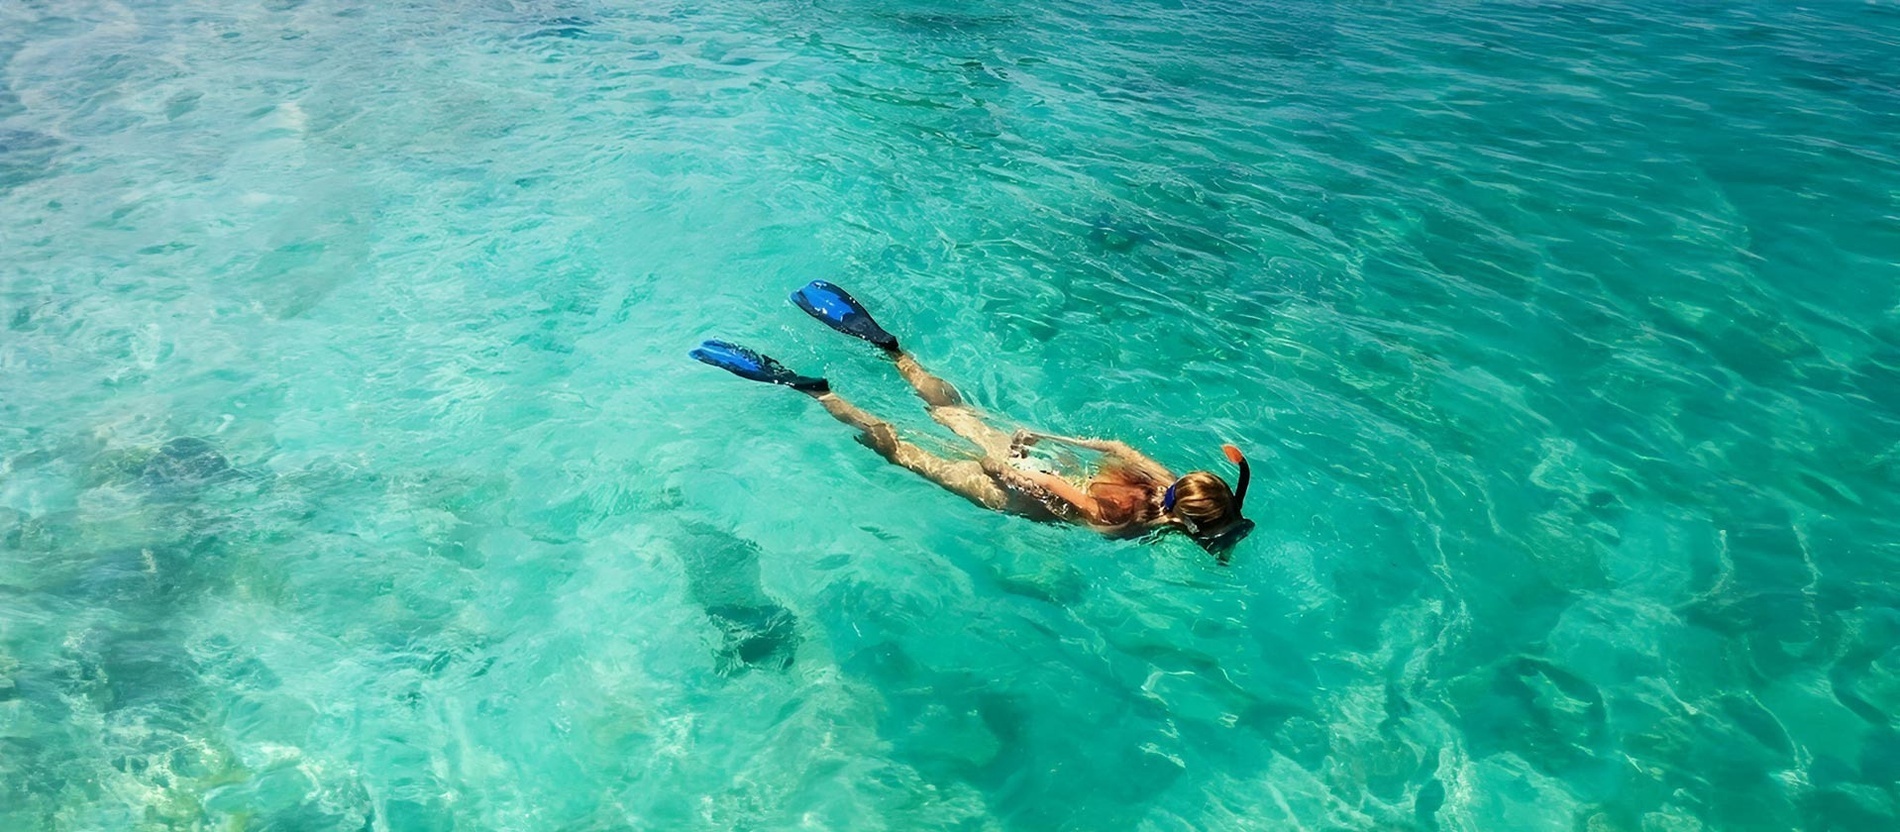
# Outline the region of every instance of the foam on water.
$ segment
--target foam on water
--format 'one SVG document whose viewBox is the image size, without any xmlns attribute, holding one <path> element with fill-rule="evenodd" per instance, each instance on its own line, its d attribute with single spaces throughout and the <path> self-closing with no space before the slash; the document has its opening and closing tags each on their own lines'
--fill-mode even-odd
<svg viewBox="0 0 1900 832">
<path fill-rule="evenodd" d="M 772 2 L 31 3 L 0 8 L 0 829 L 1892 829 L 1900 806 L 1900 593 L 1900 266 L 1900 10 L 1893 3 L 1485 4 Z M 803 318 L 784 295 L 819 276 L 848 286 L 925 361 L 990 410 L 1050 430 L 1124 437 L 1180 468 L 1217 465 L 1220 440 L 1255 455 L 1258 529 L 1224 570 L 1182 540 L 1144 546 L 984 513 L 881 461 L 800 396 L 708 370 L 683 354 L 706 336 L 751 343 L 950 449 L 879 357 Z"/>
</svg>

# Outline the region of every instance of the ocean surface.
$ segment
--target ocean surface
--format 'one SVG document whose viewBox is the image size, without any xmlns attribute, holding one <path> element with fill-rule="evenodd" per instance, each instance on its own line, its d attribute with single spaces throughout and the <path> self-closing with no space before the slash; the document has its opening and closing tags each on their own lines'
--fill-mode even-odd
<svg viewBox="0 0 1900 832">
<path fill-rule="evenodd" d="M 0 2 L 0 829 L 9 830 L 1716 830 L 1895 830 L 1900 802 L 1900 3 L 1878 2 L 1516 2 L 724 0 L 445 2 Z M 874 350 L 805 319 L 785 296 L 814 277 L 846 285 L 928 365 L 1006 423 L 1129 440 L 1173 466 L 1231 473 L 1217 445 L 1234 441 L 1255 458 L 1254 532 L 1224 569 L 1184 539 L 1125 543 L 983 511 L 880 459 L 806 398 L 688 361 L 700 338 L 729 337 L 816 374 L 935 450 L 958 453 Z"/>
</svg>

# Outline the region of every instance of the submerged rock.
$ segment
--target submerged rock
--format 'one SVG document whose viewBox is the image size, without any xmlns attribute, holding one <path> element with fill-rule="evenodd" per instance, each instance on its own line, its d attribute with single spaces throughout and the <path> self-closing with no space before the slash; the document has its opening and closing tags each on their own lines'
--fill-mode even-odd
<svg viewBox="0 0 1900 832">
<path fill-rule="evenodd" d="M 772 670 L 785 670 L 791 666 L 795 658 L 797 642 L 797 620 L 790 610 L 775 604 L 760 606 L 719 606 L 706 608 L 706 613 L 724 636 L 724 642 L 716 654 L 716 671 L 722 675 L 731 675 L 750 667 Z"/>
<path fill-rule="evenodd" d="M 719 528 L 699 522 L 683 521 L 675 541 L 688 582 L 689 593 L 721 633 L 721 645 L 716 649 L 715 670 L 728 677 L 752 668 L 782 671 L 793 665 L 798 644 L 798 620 L 794 614 L 766 592 L 762 584 L 756 543 Z"/>
<path fill-rule="evenodd" d="M 140 475 L 142 481 L 151 486 L 192 486 L 205 484 L 229 476 L 233 471 L 227 459 L 209 442 L 193 437 L 179 437 L 166 442 L 144 465 Z"/>
</svg>

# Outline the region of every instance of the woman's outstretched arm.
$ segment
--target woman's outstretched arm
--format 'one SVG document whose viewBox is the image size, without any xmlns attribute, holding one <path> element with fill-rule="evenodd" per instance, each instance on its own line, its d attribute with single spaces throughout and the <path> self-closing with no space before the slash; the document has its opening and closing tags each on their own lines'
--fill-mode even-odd
<svg viewBox="0 0 1900 832">
<path fill-rule="evenodd" d="M 1057 442 L 1118 457 L 1159 482 L 1172 482 L 1176 477 L 1169 469 L 1125 443 L 1117 440 L 1110 440 L 1072 437 L 1022 430 L 1017 432 L 1015 444 L 1027 445 L 1042 440 Z"/>
</svg>

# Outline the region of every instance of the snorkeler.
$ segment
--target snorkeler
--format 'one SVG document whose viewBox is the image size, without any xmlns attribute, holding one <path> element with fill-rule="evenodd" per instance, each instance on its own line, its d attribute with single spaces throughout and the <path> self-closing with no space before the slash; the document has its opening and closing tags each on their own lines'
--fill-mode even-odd
<svg viewBox="0 0 1900 832">
<path fill-rule="evenodd" d="M 833 417 L 862 431 L 861 441 L 886 458 L 984 507 L 1043 520 L 1059 520 L 1081 525 L 1113 538 L 1139 537 L 1172 529 L 1182 531 L 1226 564 L 1229 550 L 1255 526 L 1241 514 L 1250 479 L 1249 463 L 1234 445 L 1223 445 L 1224 454 L 1240 469 L 1237 490 L 1209 471 L 1193 471 L 1181 477 L 1120 441 L 1066 437 L 1021 430 L 1009 434 L 987 423 L 951 384 L 929 373 L 844 290 L 820 279 L 793 293 L 792 303 L 835 330 L 874 344 L 893 360 L 899 373 L 924 401 L 932 418 L 981 449 L 976 459 L 945 459 L 900 438 L 893 426 L 836 395 L 825 378 L 799 375 L 768 356 L 729 342 L 710 339 L 691 352 L 691 357 L 748 379 L 791 387 L 817 399 Z M 1097 470 L 1066 477 L 1029 453 L 1029 447 L 1043 442 L 1069 445 L 1102 454 Z"/>
</svg>

